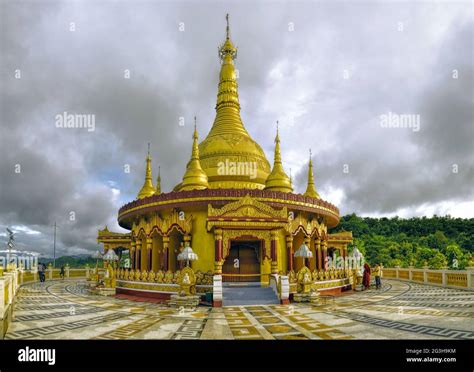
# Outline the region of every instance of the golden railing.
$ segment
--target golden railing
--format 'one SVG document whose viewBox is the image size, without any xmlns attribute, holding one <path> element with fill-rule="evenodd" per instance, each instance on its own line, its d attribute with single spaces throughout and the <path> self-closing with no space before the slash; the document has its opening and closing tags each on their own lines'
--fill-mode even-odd
<svg viewBox="0 0 474 372">
<path fill-rule="evenodd" d="M 447 273 L 447 285 L 457 286 L 462 287 L 467 287 L 467 274 L 463 273 Z"/>
<path fill-rule="evenodd" d="M 396 270 L 394 269 L 383 269 L 383 277 L 388 278 L 396 278 Z"/>
<path fill-rule="evenodd" d="M 442 284 L 443 280 L 442 279 L 442 273 L 440 272 L 428 272 L 427 275 L 427 279 L 428 283 L 438 284 Z"/>
<path fill-rule="evenodd" d="M 417 281 L 424 282 L 424 272 L 422 271 L 415 271 L 413 272 L 412 273 L 412 280 Z"/>
<path fill-rule="evenodd" d="M 432 269 L 425 267 L 422 269 L 416 269 L 412 267 L 407 268 L 386 268 L 382 269 L 383 277 L 405 280 L 430 284 L 474 290 L 474 267 L 468 267 L 464 270 Z"/>
<path fill-rule="evenodd" d="M 399 270 L 399 278 L 402 279 L 407 279 L 408 281 L 409 277 L 409 271 L 407 270 Z"/>
</svg>

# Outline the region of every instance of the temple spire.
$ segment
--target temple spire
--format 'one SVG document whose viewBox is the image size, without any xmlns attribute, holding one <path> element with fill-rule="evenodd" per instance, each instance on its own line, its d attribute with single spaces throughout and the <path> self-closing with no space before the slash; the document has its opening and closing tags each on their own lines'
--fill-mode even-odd
<svg viewBox="0 0 474 372">
<path fill-rule="evenodd" d="M 198 135 L 196 121 L 196 117 L 194 117 L 194 125 L 193 142 L 191 158 L 187 165 L 186 171 L 183 177 L 183 181 L 178 187 L 179 191 L 197 189 L 204 189 L 208 188 L 208 178 L 206 174 L 203 170 L 200 163 L 198 141 Z"/>
<path fill-rule="evenodd" d="M 155 194 L 157 195 L 161 194 L 161 180 L 160 169 L 161 167 L 159 166 L 158 168 L 158 172 L 156 188 Z"/>
<path fill-rule="evenodd" d="M 279 124 L 277 120 L 277 128 L 275 140 L 274 163 L 273 168 L 265 183 L 265 189 L 274 190 L 274 191 L 291 192 L 293 191 L 290 178 L 288 177 L 283 168 L 281 157 L 280 142 L 278 124 Z"/>
<path fill-rule="evenodd" d="M 310 155 L 308 169 L 308 182 L 306 191 L 303 195 L 308 196 L 319 199 L 320 197 L 316 190 L 314 181 L 313 172 L 312 157 L 311 150 L 310 148 L 309 153 Z"/>
<path fill-rule="evenodd" d="M 152 195 L 156 192 L 155 191 L 152 181 L 151 157 L 150 154 L 150 143 L 148 143 L 148 151 L 146 159 L 146 165 L 145 180 L 143 185 L 140 191 L 137 196 L 138 200 Z"/>
</svg>

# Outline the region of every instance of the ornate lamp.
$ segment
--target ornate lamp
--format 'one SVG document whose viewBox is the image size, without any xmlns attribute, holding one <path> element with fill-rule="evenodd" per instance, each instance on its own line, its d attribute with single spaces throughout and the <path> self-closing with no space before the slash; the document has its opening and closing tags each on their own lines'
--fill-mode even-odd
<svg viewBox="0 0 474 372">
<path fill-rule="evenodd" d="M 189 261 L 194 261 L 198 260 L 198 255 L 193 251 L 188 242 L 186 242 L 186 245 L 182 252 L 179 255 L 178 253 L 177 260 L 180 261 L 186 261 L 186 265 L 188 268 L 189 264 Z"/>
<path fill-rule="evenodd" d="M 111 263 L 118 261 L 119 259 L 118 255 L 117 255 L 113 249 L 109 249 L 103 256 L 102 258 L 106 261 L 113 262 Z"/>
<path fill-rule="evenodd" d="M 294 257 L 313 258 L 313 254 L 305 243 L 304 242 L 294 254 Z"/>
<path fill-rule="evenodd" d="M 93 254 L 93 258 L 96 258 L 96 269 L 98 269 L 98 263 L 99 259 L 103 259 L 103 255 L 100 251 L 99 249 Z"/>
<path fill-rule="evenodd" d="M 306 266 L 306 259 L 312 258 L 313 256 L 312 252 L 311 251 L 305 243 L 303 241 L 303 243 L 299 248 L 294 254 L 294 257 L 302 257 L 303 259 L 303 266 Z"/>
</svg>

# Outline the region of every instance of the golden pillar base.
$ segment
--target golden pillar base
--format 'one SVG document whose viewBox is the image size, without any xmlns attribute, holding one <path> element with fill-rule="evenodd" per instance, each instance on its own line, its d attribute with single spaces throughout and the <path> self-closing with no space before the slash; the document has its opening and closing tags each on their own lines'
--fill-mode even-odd
<svg viewBox="0 0 474 372">
<path fill-rule="evenodd" d="M 219 275 L 223 274 L 222 273 L 222 269 L 223 263 L 218 261 L 215 261 L 214 264 L 214 274 Z"/>
<path fill-rule="evenodd" d="M 271 273 L 274 274 L 278 274 L 278 263 L 276 261 L 272 261 L 271 264 Z"/>
</svg>

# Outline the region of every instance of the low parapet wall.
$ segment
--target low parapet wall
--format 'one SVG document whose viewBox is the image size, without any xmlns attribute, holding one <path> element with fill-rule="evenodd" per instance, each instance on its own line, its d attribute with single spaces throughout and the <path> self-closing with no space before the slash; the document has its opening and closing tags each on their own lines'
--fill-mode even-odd
<svg viewBox="0 0 474 372">
<path fill-rule="evenodd" d="M 469 267 L 464 270 L 450 270 L 446 269 L 436 270 L 427 268 L 417 269 L 413 267 L 405 268 L 396 267 L 394 268 L 384 268 L 382 272 L 382 277 L 390 279 L 395 279 L 418 283 L 422 283 L 457 289 L 474 290 L 474 267 Z"/>
</svg>

